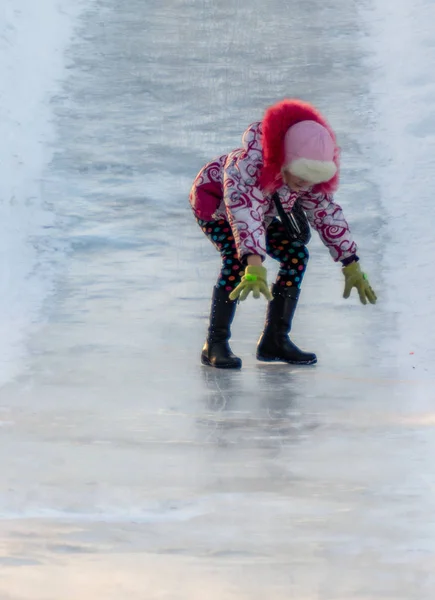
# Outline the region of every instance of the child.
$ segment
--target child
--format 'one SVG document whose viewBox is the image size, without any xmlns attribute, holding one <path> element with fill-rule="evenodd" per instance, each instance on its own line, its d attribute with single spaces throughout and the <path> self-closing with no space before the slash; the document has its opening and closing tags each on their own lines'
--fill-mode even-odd
<svg viewBox="0 0 435 600">
<path fill-rule="evenodd" d="M 269 301 L 264 330 L 257 345 L 257 359 L 261 361 L 280 361 L 292 364 L 310 365 L 317 362 L 316 354 L 299 349 L 288 337 L 308 260 L 308 250 L 302 241 L 291 238 L 283 220 L 277 219 L 277 195 L 287 218 L 297 202 L 336 262 L 340 260 L 345 280 L 344 298 L 348 298 L 353 287 L 357 289 L 361 302 L 375 304 L 376 296 L 359 265 L 356 246 L 340 206 L 334 202 L 333 193 L 337 190 L 339 178 L 339 153 L 334 132 L 319 111 L 311 104 L 295 99 L 285 99 L 268 108 L 262 121 L 251 124 L 243 135 L 243 147 L 220 157 L 204 166 L 195 179 L 190 194 L 190 202 L 199 226 L 221 254 L 222 269 L 213 292 L 208 336 L 202 351 L 201 362 L 206 365 L 221 368 L 242 368 L 241 359 L 234 355 L 229 347 L 230 331 L 238 300 L 244 300 L 252 290 L 255 299 L 263 294 Z M 262 264 L 267 254 L 280 262 L 277 280 L 269 292 L 266 269 Z"/>
</svg>

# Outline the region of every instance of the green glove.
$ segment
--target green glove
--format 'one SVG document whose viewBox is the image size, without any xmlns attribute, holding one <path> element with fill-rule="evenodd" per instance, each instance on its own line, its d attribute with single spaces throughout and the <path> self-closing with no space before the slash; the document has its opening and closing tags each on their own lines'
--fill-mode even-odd
<svg viewBox="0 0 435 600">
<path fill-rule="evenodd" d="M 372 304 L 376 304 L 377 297 L 370 285 L 366 274 L 362 272 L 358 262 L 354 262 L 342 268 L 345 279 L 345 285 L 343 297 L 347 299 L 350 295 L 353 287 L 357 289 L 361 303 L 365 305 L 367 304 L 367 300 Z"/>
<path fill-rule="evenodd" d="M 241 302 L 246 299 L 250 292 L 252 291 L 254 298 L 259 298 L 261 292 L 268 300 L 272 300 L 272 296 L 267 285 L 267 270 L 262 266 L 248 265 L 245 270 L 240 284 L 233 290 L 229 296 L 230 301 L 239 298 Z"/>
</svg>

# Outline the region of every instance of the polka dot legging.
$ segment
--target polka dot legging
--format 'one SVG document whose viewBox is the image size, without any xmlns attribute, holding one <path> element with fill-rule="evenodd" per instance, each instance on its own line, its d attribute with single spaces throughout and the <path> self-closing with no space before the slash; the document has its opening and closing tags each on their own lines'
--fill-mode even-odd
<svg viewBox="0 0 435 600">
<path fill-rule="evenodd" d="M 300 288 L 309 258 L 308 249 L 300 242 L 290 241 L 281 222 L 275 218 L 268 227 L 266 233 L 266 251 L 270 257 L 280 262 L 280 267 L 277 275 L 276 284 L 283 286 Z M 235 243 L 229 223 L 223 219 L 209 222 L 197 219 L 199 225 L 205 234 L 219 251 L 223 260 L 222 269 L 216 285 L 223 286 L 230 293 L 240 282 L 244 267 L 238 257 Z"/>
</svg>

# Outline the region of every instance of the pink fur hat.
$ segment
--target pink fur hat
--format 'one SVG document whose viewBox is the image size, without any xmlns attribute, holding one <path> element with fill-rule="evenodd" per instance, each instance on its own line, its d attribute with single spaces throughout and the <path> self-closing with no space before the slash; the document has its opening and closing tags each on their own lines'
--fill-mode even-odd
<svg viewBox="0 0 435 600">
<path fill-rule="evenodd" d="M 335 142 L 326 128 L 321 124 L 313 120 L 304 120 L 295 124 L 288 129 L 284 138 L 284 155 L 285 159 L 283 168 L 292 174 L 314 185 L 331 180 L 337 172 L 337 167 L 334 159 L 335 153 Z"/>
</svg>

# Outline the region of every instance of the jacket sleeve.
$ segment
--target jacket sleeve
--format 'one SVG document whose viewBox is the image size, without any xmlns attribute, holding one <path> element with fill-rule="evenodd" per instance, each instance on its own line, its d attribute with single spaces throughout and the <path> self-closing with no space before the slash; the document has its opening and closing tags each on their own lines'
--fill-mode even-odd
<svg viewBox="0 0 435 600">
<path fill-rule="evenodd" d="M 225 207 L 234 238 L 240 261 L 247 254 L 259 254 L 264 260 L 266 256 L 265 228 L 264 223 L 265 201 L 263 194 L 260 189 L 243 179 L 237 165 L 232 162 L 224 169 L 223 187 Z"/>
<path fill-rule="evenodd" d="M 260 141 L 260 124 L 253 124 L 245 133 L 243 137 L 244 148 L 229 154 L 223 171 L 223 193 L 227 216 L 233 233 L 240 261 L 246 254 L 258 254 L 265 260 L 266 254 L 266 246 L 264 217 L 269 203 L 257 185 L 257 176 L 262 163 L 262 155 Z"/>
<path fill-rule="evenodd" d="M 357 250 L 357 246 L 352 237 L 349 226 L 344 216 L 342 209 L 334 200 L 333 196 L 328 194 L 312 194 L 308 193 L 300 196 L 300 203 L 306 214 L 311 225 L 318 233 L 324 245 L 328 248 L 331 255 L 335 262 L 337 262 L 355 254 Z"/>
</svg>

